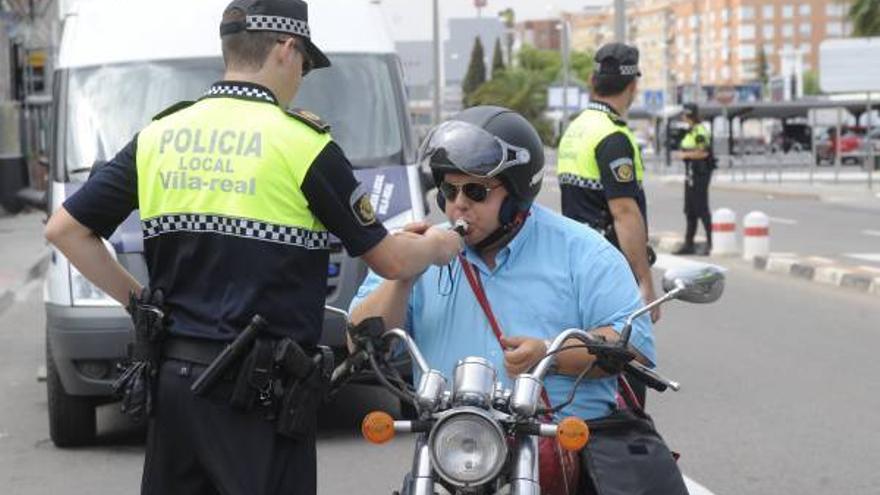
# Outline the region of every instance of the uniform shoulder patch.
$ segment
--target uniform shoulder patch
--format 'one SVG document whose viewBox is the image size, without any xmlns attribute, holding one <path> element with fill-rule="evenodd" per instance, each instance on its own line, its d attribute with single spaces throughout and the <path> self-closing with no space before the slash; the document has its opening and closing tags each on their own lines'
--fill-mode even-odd
<svg viewBox="0 0 880 495">
<path fill-rule="evenodd" d="M 370 196 L 360 184 L 352 193 L 349 200 L 351 211 L 362 226 L 368 226 L 376 222 L 376 215 L 370 200 Z"/>
<path fill-rule="evenodd" d="M 163 118 L 186 108 L 194 104 L 196 101 L 180 101 L 168 107 L 154 116 L 152 119 L 154 121 L 159 120 Z"/>
<path fill-rule="evenodd" d="M 288 115 L 304 123 L 319 133 L 326 133 L 330 131 L 330 125 L 315 114 L 307 110 L 296 108 L 285 111 Z"/>
<path fill-rule="evenodd" d="M 611 162 L 609 166 L 616 181 L 622 183 L 632 182 L 635 177 L 633 161 L 630 157 L 623 158 L 620 158 Z"/>
</svg>

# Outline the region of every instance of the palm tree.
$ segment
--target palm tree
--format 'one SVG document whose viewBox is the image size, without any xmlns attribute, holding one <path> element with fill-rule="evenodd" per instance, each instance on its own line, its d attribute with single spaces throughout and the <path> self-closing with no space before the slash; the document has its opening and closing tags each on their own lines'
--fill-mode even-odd
<svg viewBox="0 0 880 495">
<path fill-rule="evenodd" d="M 853 24 L 853 35 L 858 36 L 875 36 L 880 35 L 880 0 L 854 0 L 849 12 L 849 17 Z"/>
</svg>

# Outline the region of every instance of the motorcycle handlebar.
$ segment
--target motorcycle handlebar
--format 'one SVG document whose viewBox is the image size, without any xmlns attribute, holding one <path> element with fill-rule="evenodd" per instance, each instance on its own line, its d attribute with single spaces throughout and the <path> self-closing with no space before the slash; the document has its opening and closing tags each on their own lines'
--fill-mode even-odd
<svg viewBox="0 0 880 495">
<path fill-rule="evenodd" d="M 636 361 L 631 361 L 624 366 L 624 369 L 635 377 L 647 386 L 659 392 L 663 392 L 668 388 L 676 391 L 680 390 L 680 383 L 665 378 L 658 373 Z"/>
</svg>

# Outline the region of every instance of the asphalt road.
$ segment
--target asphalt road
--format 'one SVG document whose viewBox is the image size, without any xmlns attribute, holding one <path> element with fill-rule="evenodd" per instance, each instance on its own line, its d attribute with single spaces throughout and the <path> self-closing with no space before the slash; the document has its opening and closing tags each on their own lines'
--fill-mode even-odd
<svg viewBox="0 0 880 495">
<path fill-rule="evenodd" d="M 729 269 L 727 291 L 719 303 L 700 307 L 677 302 L 667 306 L 657 331 L 661 370 L 684 384 L 682 392 L 651 396 L 649 404 L 658 426 L 672 447 L 681 452 L 684 472 L 717 494 L 880 494 L 880 396 L 877 392 L 875 349 L 880 348 L 880 306 L 876 298 L 753 270 L 734 258 L 720 262 Z M 100 445 L 74 450 L 57 450 L 48 439 L 45 384 L 36 382 L 36 370 L 43 362 L 44 319 L 39 281 L 19 287 L 7 308 L 0 312 L 0 494 L 137 494 L 143 451 L 141 431 L 126 424 L 110 405 L 102 408 L 99 418 Z M 372 447 L 357 437 L 358 421 L 368 411 L 378 407 L 393 410 L 396 404 L 381 390 L 362 386 L 322 413 L 319 446 L 319 478 L 321 495 L 391 493 L 410 466 L 409 440 L 401 438 L 384 447 Z M 673 230 L 677 224 L 676 187 L 666 192 L 651 191 L 652 227 Z M 42 245 L 36 238 L 15 248 L 35 253 Z M 559 202 L 549 186 L 541 199 L 551 205 Z M 801 218 L 821 217 L 814 211 Z M 792 204 L 791 216 L 801 210 Z"/>
</svg>

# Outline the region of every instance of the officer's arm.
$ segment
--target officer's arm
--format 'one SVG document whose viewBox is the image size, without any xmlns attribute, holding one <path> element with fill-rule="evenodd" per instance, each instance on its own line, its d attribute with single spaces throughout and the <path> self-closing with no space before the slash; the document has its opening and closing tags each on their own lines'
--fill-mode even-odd
<svg viewBox="0 0 880 495">
<path fill-rule="evenodd" d="M 704 160 L 710 156 L 708 149 L 709 144 L 704 134 L 694 131 L 690 131 L 697 133 L 694 137 L 694 147 L 685 149 L 684 147 L 681 155 L 683 159 L 692 160 Z"/>
<path fill-rule="evenodd" d="M 362 257 L 369 267 L 385 279 L 401 279 L 410 278 L 420 273 L 431 264 L 446 264 L 460 251 L 460 236 L 452 231 L 430 228 L 422 235 L 411 233 L 389 236 L 375 215 L 369 201 L 369 194 L 360 187 L 353 174 L 351 166 L 341 149 L 331 141 L 310 166 L 302 184 L 302 189 L 309 202 L 309 208 L 327 228 L 341 240 L 352 257 Z"/>
<path fill-rule="evenodd" d="M 45 238 L 58 248 L 71 263 L 91 282 L 123 305 L 128 304 L 128 297 L 130 292 L 140 293 L 141 286 L 111 255 L 101 240 L 93 231 L 76 220 L 65 208 L 61 207 L 52 216 L 48 222 L 45 231 Z"/>
<path fill-rule="evenodd" d="M 141 286 L 111 255 L 99 237 L 109 238 L 116 228 L 137 206 L 137 175 L 135 162 L 137 139 L 135 138 L 109 162 L 96 173 L 52 215 L 46 226 L 45 235 L 48 241 L 57 247 L 86 278 L 123 305 L 127 304 L 130 290 L 139 293 Z"/>
</svg>

